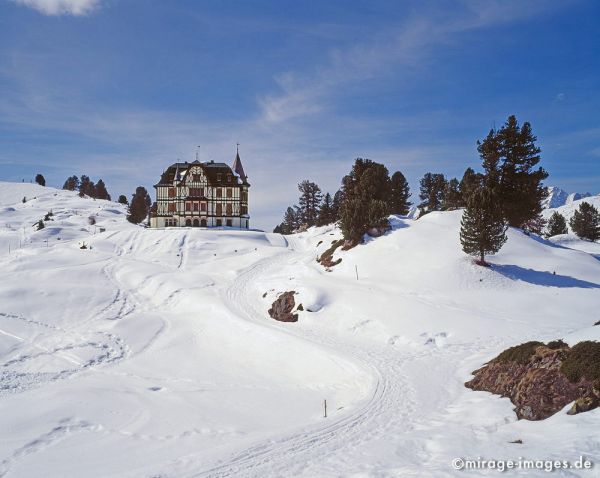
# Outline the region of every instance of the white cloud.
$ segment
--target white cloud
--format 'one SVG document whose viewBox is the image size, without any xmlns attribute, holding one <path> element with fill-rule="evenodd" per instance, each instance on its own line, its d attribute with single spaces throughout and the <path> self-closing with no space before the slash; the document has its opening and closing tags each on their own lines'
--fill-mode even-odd
<svg viewBox="0 0 600 478">
<path fill-rule="evenodd" d="M 34 9 L 46 15 L 71 15 L 78 16 L 87 15 L 93 11 L 99 4 L 100 0 L 13 0 L 14 2 Z"/>
</svg>

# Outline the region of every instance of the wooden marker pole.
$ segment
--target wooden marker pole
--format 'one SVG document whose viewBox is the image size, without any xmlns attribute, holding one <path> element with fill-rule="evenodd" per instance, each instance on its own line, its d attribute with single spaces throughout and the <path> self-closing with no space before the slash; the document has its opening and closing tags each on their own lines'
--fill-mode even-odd
<svg viewBox="0 0 600 478">
<path fill-rule="evenodd" d="M 324 418 L 327 418 L 327 402 L 325 398 L 324 403 Z"/>
</svg>

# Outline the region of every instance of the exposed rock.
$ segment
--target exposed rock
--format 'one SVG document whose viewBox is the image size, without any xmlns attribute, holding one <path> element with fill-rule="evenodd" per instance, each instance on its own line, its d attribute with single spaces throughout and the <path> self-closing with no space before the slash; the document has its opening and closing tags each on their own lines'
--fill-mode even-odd
<svg viewBox="0 0 600 478">
<path fill-rule="evenodd" d="M 286 291 L 278 296 L 278 298 L 273 302 L 272 306 L 268 311 L 269 314 L 273 319 L 284 322 L 295 322 L 299 319 L 297 314 L 292 314 L 295 304 L 294 296 L 296 291 Z"/>
<path fill-rule="evenodd" d="M 550 347 L 540 343 L 530 342 L 508 349 L 483 367 L 473 372 L 474 378 L 464 385 L 474 390 L 486 391 L 509 398 L 515 406 L 515 411 L 519 419 L 538 420 L 547 418 L 560 410 L 571 402 L 578 400 L 574 405 L 575 413 L 591 410 L 599 405 L 598 394 L 598 385 L 594 383 L 591 373 L 586 376 L 586 372 L 575 382 L 570 381 L 560 368 L 568 358 L 572 349 L 563 342 L 555 341 L 550 343 Z M 593 373 L 593 364 L 589 364 L 590 370 Z"/>
<path fill-rule="evenodd" d="M 367 234 L 371 237 L 377 238 L 383 235 L 388 231 L 391 230 L 391 226 L 389 224 L 385 224 L 387 225 L 384 225 L 372 227 L 367 230 Z"/>
<path fill-rule="evenodd" d="M 321 256 L 317 258 L 317 262 L 318 262 L 325 267 L 329 269 L 329 268 L 333 267 L 342 261 L 341 257 L 334 261 L 333 256 L 335 250 L 344 244 L 344 239 L 334 240 L 329 248 L 321 254 Z"/>
</svg>

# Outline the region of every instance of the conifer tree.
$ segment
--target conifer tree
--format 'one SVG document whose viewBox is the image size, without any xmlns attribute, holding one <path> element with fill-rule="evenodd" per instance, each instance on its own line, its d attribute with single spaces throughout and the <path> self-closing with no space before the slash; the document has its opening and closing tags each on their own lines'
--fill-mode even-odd
<svg viewBox="0 0 600 478">
<path fill-rule="evenodd" d="M 118 199 L 118 203 L 125 205 L 128 205 L 129 203 L 127 197 L 124 195 L 119 195 Z"/>
<path fill-rule="evenodd" d="M 105 184 L 101 178 L 95 186 L 94 191 L 94 197 L 98 199 L 111 200 L 111 197 L 106 188 Z"/>
<path fill-rule="evenodd" d="M 37 229 L 38 231 L 41 230 L 45 228 L 45 224 L 44 224 L 43 220 L 40 219 L 37 224 Z"/>
<path fill-rule="evenodd" d="M 572 230 L 579 238 L 591 241 L 596 241 L 600 239 L 600 212 L 594 206 L 587 202 L 582 202 L 571 218 L 569 223 Z"/>
<path fill-rule="evenodd" d="M 367 159 L 357 158 L 350 173 L 342 179 L 344 197 L 340 210 L 340 225 L 345 239 L 354 244 L 361 242 L 364 234 L 372 227 L 382 228 L 388 226 L 387 217 L 389 213 L 389 205 L 391 193 L 391 184 L 387 168 L 383 165 Z"/>
<path fill-rule="evenodd" d="M 35 182 L 41 186 L 45 186 L 47 184 L 43 175 L 38 173 L 35 177 Z"/>
<path fill-rule="evenodd" d="M 528 220 L 521 226 L 523 231 L 528 235 L 531 233 L 539 235 L 543 235 L 543 231 L 546 226 L 547 222 L 542 216 L 543 215 L 539 214 L 534 217 Z"/>
<path fill-rule="evenodd" d="M 79 188 L 79 182 L 80 184 L 79 178 L 75 175 L 74 175 L 66 179 L 62 189 L 66 190 L 73 191 Z"/>
<path fill-rule="evenodd" d="M 151 204 L 151 199 L 146 189 L 139 185 L 132 197 L 131 203 L 129 207 L 129 213 L 127 217 L 127 220 L 135 224 L 137 224 L 143 221 L 147 218 Z"/>
<path fill-rule="evenodd" d="M 499 206 L 496 196 L 490 188 L 482 187 L 473 192 L 469 199 L 461 221 L 460 239 L 464 253 L 480 257 L 477 264 L 486 266 L 485 254 L 493 254 L 499 251 L 502 246 L 506 241 L 506 226 L 501 208 Z"/>
<path fill-rule="evenodd" d="M 333 201 L 330 193 L 326 193 L 323 199 L 320 209 L 318 218 L 317 225 L 321 226 L 330 224 L 336 221 L 334 214 L 333 207 Z"/>
<path fill-rule="evenodd" d="M 332 210 L 333 222 L 337 222 L 340 218 L 340 214 L 341 206 L 343 202 L 344 196 L 342 189 L 339 189 L 334 195 L 332 205 Z"/>
<path fill-rule="evenodd" d="M 468 199 L 473 192 L 477 189 L 482 186 L 483 182 L 483 175 L 479 173 L 475 173 L 475 171 L 470 167 L 466 169 L 460 182 L 459 189 L 461 196 L 461 207 L 466 207 Z"/>
<path fill-rule="evenodd" d="M 390 182 L 391 186 L 390 205 L 390 213 L 404 216 L 408 215 L 412 203 L 408 201 L 411 194 L 408 183 L 404 175 L 399 170 L 391 176 Z"/>
<path fill-rule="evenodd" d="M 446 181 L 443 174 L 438 174 L 426 173 L 420 182 L 420 194 L 419 196 L 422 201 L 419 205 L 419 209 L 421 210 L 421 215 L 432 211 L 440 211 L 444 197 L 444 193 L 446 186 Z"/>
<path fill-rule="evenodd" d="M 298 210 L 293 207 L 288 207 L 284 215 L 284 219 L 282 225 L 282 234 L 292 234 L 299 226 L 299 215 Z"/>
<path fill-rule="evenodd" d="M 539 216 L 542 210 L 541 203 L 548 193 L 541 183 L 549 174 L 541 167 L 536 168 L 540 160 L 540 149 L 535 143 L 537 139 L 532 132 L 531 126 L 527 121 L 520 127 L 515 116 L 511 115 L 499 130 L 492 129 L 484 140 L 478 143 L 478 151 L 482 160 L 485 173 L 485 182 L 487 186 L 496 190 L 505 218 L 510 226 L 521 227 L 527 222 Z"/>
<path fill-rule="evenodd" d="M 444 191 L 441 209 L 446 210 L 453 210 L 457 209 L 461 207 L 463 202 L 458 179 L 453 178 L 447 182 Z"/>
<path fill-rule="evenodd" d="M 87 175 L 82 175 L 79 184 L 79 194 L 82 198 L 85 194 L 90 197 L 95 197 L 95 186 L 94 184 Z"/>
<path fill-rule="evenodd" d="M 547 224 L 547 228 L 546 237 L 550 237 L 563 234 L 567 234 L 568 232 L 567 224 L 564 216 L 557 211 L 555 211 L 549 219 Z"/>
<path fill-rule="evenodd" d="M 346 199 L 342 205 L 340 212 L 340 226 L 345 239 L 355 244 L 362 242 L 362 239 L 368 228 L 368 218 L 367 209 L 361 199 L 357 198 L 352 198 L 350 199 Z"/>
<path fill-rule="evenodd" d="M 320 206 L 322 199 L 322 191 L 316 183 L 305 180 L 298 184 L 298 190 L 301 192 L 299 200 L 300 219 L 302 223 L 307 225 L 308 227 L 316 225 Z"/>
</svg>

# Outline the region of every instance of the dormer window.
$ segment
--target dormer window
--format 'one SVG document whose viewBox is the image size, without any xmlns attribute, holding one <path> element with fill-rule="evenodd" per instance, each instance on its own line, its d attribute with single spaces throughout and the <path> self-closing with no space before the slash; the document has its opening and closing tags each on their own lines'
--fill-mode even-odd
<svg viewBox="0 0 600 478">
<path fill-rule="evenodd" d="M 227 177 L 227 182 L 230 183 L 232 179 L 232 175 L 230 174 L 228 174 Z"/>
<path fill-rule="evenodd" d="M 221 173 L 217 173 L 217 180 L 219 183 L 222 179 L 222 175 Z"/>
</svg>

